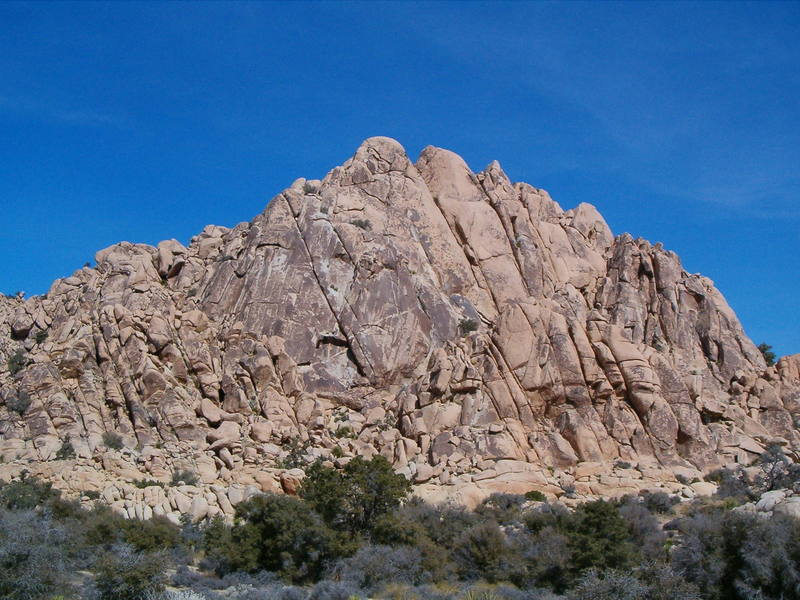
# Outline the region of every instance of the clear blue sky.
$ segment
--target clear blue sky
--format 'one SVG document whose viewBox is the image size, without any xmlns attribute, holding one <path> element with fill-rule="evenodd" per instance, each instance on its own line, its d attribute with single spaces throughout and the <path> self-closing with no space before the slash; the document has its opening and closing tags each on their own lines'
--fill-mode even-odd
<svg viewBox="0 0 800 600">
<path fill-rule="evenodd" d="M 584 201 L 598 205 L 615 233 L 631 232 L 678 252 L 689 272 L 701 272 L 716 281 L 756 342 L 767 341 L 781 354 L 800 352 L 800 196 L 800 3 L 783 3 L 432 3 L 82 4 L 0 4 L 0 247 L 0 292 L 44 293 L 54 278 L 66 276 L 93 258 L 95 251 L 121 240 L 151 243 L 173 237 L 185 242 L 209 223 L 231 226 L 259 213 L 270 198 L 300 176 L 319 177 L 349 157 L 363 138 L 383 134 L 400 140 L 414 159 L 428 143 L 453 149 L 477 170 L 498 158 L 511 178 L 546 188 L 565 209 Z"/>
</svg>

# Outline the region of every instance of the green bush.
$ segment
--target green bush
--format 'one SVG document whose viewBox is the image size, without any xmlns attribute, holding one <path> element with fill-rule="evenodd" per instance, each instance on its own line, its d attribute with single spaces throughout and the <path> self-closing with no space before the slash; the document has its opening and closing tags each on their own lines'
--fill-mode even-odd
<svg viewBox="0 0 800 600">
<path fill-rule="evenodd" d="M 141 479 L 133 482 L 134 486 L 140 489 L 143 489 L 149 487 L 155 486 L 159 487 L 164 488 L 166 487 L 164 483 L 160 481 L 148 479 Z"/>
<path fill-rule="evenodd" d="M 164 516 L 155 516 L 148 520 L 128 519 L 113 511 L 106 504 L 100 504 L 87 511 L 82 511 L 80 517 L 81 543 L 86 547 L 101 547 L 109 550 L 115 545 L 123 543 L 131 546 L 134 550 L 147 552 L 173 550 L 182 546 L 181 529 Z"/>
<path fill-rule="evenodd" d="M 335 438 L 343 438 L 354 439 L 358 437 L 354 432 L 350 426 L 344 425 L 338 428 L 334 433 Z"/>
<path fill-rule="evenodd" d="M 651 512 L 665 514 L 672 512 L 674 506 L 680 502 L 680 498 L 676 496 L 671 496 L 665 492 L 644 490 L 639 494 L 646 508 Z"/>
<path fill-rule="evenodd" d="M 224 552 L 230 552 L 225 558 L 232 569 L 250 572 L 265 570 L 277 573 L 282 577 L 294 582 L 301 583 L 318 580 L 332 560 L 338 557 L 339 551 L 337 536 L 305 502 L 296 498 L 282 495 L 269 494 L 256 496 L 237 506 L 229 546 L 220 548 Z"/>
<path fill-rule="evenodd" d="M 118 450 L 122 449 L 124 445 L 122 437 L 118 433 L 107 431 L 102 434 L 102 441 L 104 445 L 108 448 Z"/>
<path fill-rule="evenodd" d="M 24 352 L 20 349 L 17 349 L 8 359 L 7 364 L 9 372 L 13 376 L 17 374 L 24 368 L 27 363 L 27 358 Z"/>
<path fill-rule="evenodd" d="M 121 525 L 124 541 L 132 546 L 135 550 L 147 552 L 176 549 L 181 546 L 182 541 L 180 528 L 164 516 L 154 516 L 149 520 L 125 520 Z"/>
<path fill-rule="evenodd" d="M 499 493 L 494 493 L 482 501 L 475 509 L 475 512 L 485 519 L 492 520 L 502 525 L 506 525 L 518 521 L 521 513 L 522 507 L 526 500 L 525 496 L 515 494 Z"/>
<path fill-rule="evenodd" d="M 524 494 L 525 498 L 530 501 L 541 502 L 546 502 L 546 497 L 542 491 L 536 490 L 531 490 Z"/>
<path fill-rule="evenodd" d="M 21 416 L 26 413 L 32 402 L 30 396 L 24 391 L 19 391 L 16 395 L 10 398 L 7 402 L 8 408 Z"/>
<path fill-rule="evenodd" d="M 48 339 L 48 332 L 45 330 L 40 330 L 35 334 L 34 339 L 37 344 L 41 344 Z"/>
<path fill-rule="evenodd" d="M 35 477 L 29 477 L 24 470 L 19 480 L 4 483 L 0 483 L 0 506 L 12 510 L 29 510 L 46 505 L 49 502 L 60 497 L 60 492 L 52 487 L 52 483 L 41 481 Z"/>
<path fill-rule="evenodd" d="M 476 320 L 469 318 L 462 318 L 459 322 L 458 326 L 460 335 L 463 337 L 470 333 L 478 330 L 479 324 Z"/>
<path fill-rule="evenodd" d="M 285 457 L 277 461 L 276 467 L 285 469 L 300 468 L 305 466 L 307 462 L 306 457 L 306 453 L 310 445 L 310 440 L 302 441 L 297 438 L 292 438 L 284 444 L 288 447 L 288 451 Z"/>
<path fill-rule="evenodd" d="M 604 500 L 580 504 L 572 514 L 563 521 L 559 529 L 567 536 L 571 557 L 572 570 L 576 574 L 593 567 L 600 569 L 625 569 L 635 564 L 638 557 L 637 550 L 630 540 L 631 534 L 628 524 L 615 504 Z"/>
<path fill-rule="evenodd" d="M 73 446 L 70 440 L 68 439 L 63 441 L 61 446 L 57 452 L 55 458 L 57 460 L 67 460 L 75 458 L 76 454 Z"/>
</svg>

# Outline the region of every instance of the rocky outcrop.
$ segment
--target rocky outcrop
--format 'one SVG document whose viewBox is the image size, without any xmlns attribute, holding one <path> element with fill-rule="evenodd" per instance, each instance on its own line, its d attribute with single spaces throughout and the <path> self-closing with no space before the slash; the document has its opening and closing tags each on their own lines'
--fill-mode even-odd
<svg viewBox="0 0 800 600">
<path fill-rule="evenodd" d="M 697 475 L 728 462 L 749 463 L 771 441 L 795 453 L 800 441 L 794 420 L 800 411 L 800 356 L 788 357 L 769 368 L 710 279 L 685 272 L 676 254 L 626 234 L 615 237 L 596 209 L 587 203 L 565 212 L 544 190 L 510 181 L 496 162 L 475 175 L 455 153 L 429 146 L 414 165 L 397 141 L 372 137 L 345 163 L 320 180 L 299 179 L 270 202 L 262 214 L 231 229 L 209 225 L 186 246 L 172 239 L 153 247 L 123 242 L 96 253 L 96 263 L 55 282 L 45 296 L 0 299 L 0 448 L 6 471 L 54 462 L 68 440 L 75 452 L 74 470 L 96 469 L 104 480 L 167 479 L 174 470 L 188 468 L 202 475 L 203 503 L 228 507 L 219 486 L 291 487 L 298 477 L 279 473 L 318 458 L 342 463 L 355 455 L 383 454 L 430 496 L 470 499 L 495 491 L 602 494 L 675 483 L 675 474 Z M 131 456 L 129 468 L 112 467 L 102 434 L 117 431 Z M 190 512 L 203 512 L 200 500 Z"/>
</svg>

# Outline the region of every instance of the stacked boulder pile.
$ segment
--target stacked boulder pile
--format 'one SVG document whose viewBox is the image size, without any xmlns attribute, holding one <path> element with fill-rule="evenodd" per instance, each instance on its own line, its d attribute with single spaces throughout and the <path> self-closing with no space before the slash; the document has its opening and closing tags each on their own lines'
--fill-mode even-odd
<svg viewBox="0 0 800 600">
<path fill-rule="evenodd" d="M 208 226 L 186 246 L 172 239 L 155 247 L 124 242 L 97 252 L 96 263 L 55 282 L 44 296 L 0 299 L 0 479 L 26 471 L 46 477 L 71 494 L 97 493 L 130 516 L 229 513 L 240 499 L 257 490 L 294 492 L 308 463 L 318 459 L 342 465 L 354 456 L 385 455 L 428 499 L 475 503 L 492 492 L 541 491 L 555 497 L 613 496 L 648 488 L 704 494 L 703 474 L 726 464 L 748 464 L 774 442 L 797 459 L 800 406 L 800 354 L 768 366 L 711 280 L 685 271 L 675 253 L 626 234 L 615 237 L 596 209 L 588 203 L 564 211 L 546 192 L 524 183 L 512 183 L 496 162 L 476 174 L 454 153 L 429 146 L 414 164 L 395 140 L 371 137 L 352 158 L 320 180 L 298 179 L 252 221 L 231 228 Z M 167 483 L 181 470 L 196 474 L 197 486 L 138 487 L 145 478 Z M 107 431 L 121 435 L 121 450 L 104 446 Z"/>
</svg>

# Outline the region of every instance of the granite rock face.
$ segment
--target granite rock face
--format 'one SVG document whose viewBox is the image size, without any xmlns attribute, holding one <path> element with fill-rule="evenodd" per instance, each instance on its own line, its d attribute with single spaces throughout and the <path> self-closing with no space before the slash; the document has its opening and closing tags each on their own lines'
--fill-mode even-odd
<svg viewBox="0 0 800 600">
<path fill-rule="evenodd" d="M 123 242 L 96 253 L 96 264 L 55 282 L 44 297 L 0 299 L 0 449 L 6 474 L 32 466 L 78 493 L 88 472 L 96 489 L 148 477 L 167 478 L 177 469 L 192 469 L 206 488 L 193 497 L 155 499 L 148 505 L 202 516 L 230 510 L 246 488 L 291 490 L 303 475 L 295 468 L 317 458 L 341 463 L 354 455 L 384 454 L 431 498 L 453 497 L 469 503 L 494 490 L 603 495 L 674 483 L 676 473 L 698 474 L 729 462 L 750 463 L 770 441 L 781 442 L 791 454 L 800 442 L 794 419 L 800 414 L 800 354 L 769 368 L 710 279 L 685 272 L 676 254 L 626 234 L 615 237 L 597 210 L 587 203 L 565 212 L 544 190 L 510 181 L 496 162 L 475 175 L 455 153 L 428 146 L 414 165 L 397 141 L 373 137 L 321 181 L 298 179 L 251 222 L 231 228 L 208 226 L 186 246 L 172 239 L 154 247 Z M 123 451 L 105 449 L 103 433 L 122 435 Z M 55 458 L 68 440 L 77 457 L 66 463 Z"/>
</svg>

